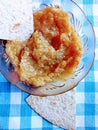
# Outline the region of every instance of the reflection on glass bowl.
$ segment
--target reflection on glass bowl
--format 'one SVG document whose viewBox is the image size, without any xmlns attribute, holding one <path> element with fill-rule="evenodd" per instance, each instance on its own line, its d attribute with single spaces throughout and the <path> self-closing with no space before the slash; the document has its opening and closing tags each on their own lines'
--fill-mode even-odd
<svg viewBox="0 0 98 130">
<path fill-rule="evenodd" d="M 60 3 L 60 5 L 64 11 L 69 13 L 70 17 L 70 20 L 74 27 L 76 31 L 76 32 L 82 40 L 83 42 L 83 55 L 79 65 L 74 73 L 65 81 L 64 82 L 60 81 L 49 83 L 48 83 L 44 86 L 37 88 L 35 88 L 31 85 L 27 83 L 22 83 L 24 82 L 19 81 L 18 75 L 15 72 L 13 66 L 10 61 L 5 52 L 5 45 L 4 41 L 1 40 L 0 43 L 0 70 L 7 80 L 9 81 L 17 87 L 22 90 L 30 94 L 42 96 L 52 95 L 56 95 L 62 93 L 63 93 L 75 87 L 88 73 L 92 65 L 94 60 L 95 50 L 95 36 L 93 28 L 91 24 L 87 18 L 86 17 L 84 13 L 78 5 L 70 0 L 67 0 Z M 33 3 L 33 10 L 35 11 L 45 7 L 46 6 L 55 6 L 55 4 L 53 3 L 48 3 L 48 5 L 46 1 L 46 3 L 39 3 L 36 7 Z"/>
</svg>

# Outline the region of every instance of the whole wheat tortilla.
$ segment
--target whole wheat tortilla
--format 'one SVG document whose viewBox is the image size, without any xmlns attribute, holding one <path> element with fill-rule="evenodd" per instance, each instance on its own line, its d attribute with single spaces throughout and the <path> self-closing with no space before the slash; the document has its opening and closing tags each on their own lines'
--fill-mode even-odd
<svg viewBox="0 0 98 130">
<path fill-rule="evenodd" d="M 31 107 L 32 108 L 43 117 L 47 120 L 55 125 L 56 125 L 62 128 L 69 130 L 75 130 L 76 118 L 75 120 L 76 115 L 76 111 L 75 94 L 75 90 L 73 90 L 75 89 L 71 90 L 63 94 L 58 95 L 56 96 L 52 96 L 42 97 L 30 95 L 26 100 L 26 101 Z"/>
<path fill-rule="evenodd" d="M 34 28 L 33 27 L 33 23 L 32 6 L 32 0 L 0 0 L 0 39 L 11 40 L 25 40 L 29 38 L 33 32 Z"/>
</svg>

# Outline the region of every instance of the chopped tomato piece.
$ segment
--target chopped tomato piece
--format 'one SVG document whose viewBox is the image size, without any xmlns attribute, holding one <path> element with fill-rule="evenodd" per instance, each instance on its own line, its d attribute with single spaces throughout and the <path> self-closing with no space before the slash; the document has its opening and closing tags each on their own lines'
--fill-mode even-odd
<svg viewBox="0 0 98 130">
<path fill-rule="evenodd" d="M 51 73 L 55 72 L 56 68 L 58 67 L 59 63 L 55 63 L 54 65 L 50 67 L 50 72 L 53 72 Z"/>
<path fill-rule="evenodd" d="M 52 38 L 51 45 L 56 49 L 54 50 L 58 50 L 60 48 L 61 44 L 60 39 L 60 35 L 59 34 L 57 35 Z"/>
<path fill-rule="evenodd" d="M 43 34 L 43 30 L 41 29 L 39 29 L 39 32 Z"/>
</svg>

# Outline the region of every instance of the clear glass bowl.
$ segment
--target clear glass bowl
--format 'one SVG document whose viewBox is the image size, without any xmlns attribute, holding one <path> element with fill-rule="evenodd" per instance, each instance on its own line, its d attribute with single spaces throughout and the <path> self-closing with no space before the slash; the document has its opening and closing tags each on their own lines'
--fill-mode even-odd
<svg viewBox="0 0 98 130">
<path fill-rule="evenodd" d="M 1 73 L 5 76 L 5 78 L 13 84 L 18 88 L 28 93 L 33 95 L 46 96 L 55 95 L 66 92 L 67 91 L 75 87 L 88 73 L 93 63 L 95 54 L 95 36 L 93 28 L 90 22 L 86 17 L 84 13 L 81 9 L 77 4 L 70 0 L 62 0 L 62 2 L 57 0 L 56 2 L 49 0 L 51 1 L 37 2 L 36 0 L 34 1 L 33 2 L 33 10 L 35 11 L 45 7 L 46 6 L 53 6 L 58 5 L 62 7 L 64 11 L 69 13 L 71 22 L 75 28 L 76 31 L 83 41 L 83 55 L 79 65 L 76 70 L 67 80 L 63 82 L 59 81 L 50 83 L 48 83 L 44 86 L 43 87 L 35 88 L 31 85 L 31 86 L 28 84 L 24 84 L 20 81 L 19 80 L 18 76 L 14 71 L 14 69 L 10 61 L 5 52 L 5 47 L 3 43 L 2 45 L 2 39 L 0 42 L 0 69 Z"/>
</svg>

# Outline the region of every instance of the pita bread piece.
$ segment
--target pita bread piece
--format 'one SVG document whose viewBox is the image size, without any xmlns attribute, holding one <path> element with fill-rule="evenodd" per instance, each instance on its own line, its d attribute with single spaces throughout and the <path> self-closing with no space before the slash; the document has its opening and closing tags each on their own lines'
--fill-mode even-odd
<svg viewBox="0 0 98 130">
<path fill-rule="evenodd" d="M 32 0 L 0 0 L 0 39 L 9 40 L 25 40 L 29 38 L 33 32 L 34 31 L 33 24 L 32 6 Z"/>
<path fill-rule="evenodd" d="M 45 97 L 33 96 L 32 95 L 27 98 L 26 101 L 31 107 L 32 108 L 43 117 L 47 120 L 55 125 L 56 125 L 62 128 L 69 130 L 75 130 L 75 123 L 76 111 L 75 94 L 75 90 L 71 90 L 63 94 L 55 96 L 49 96 Z"/>
</svg>

